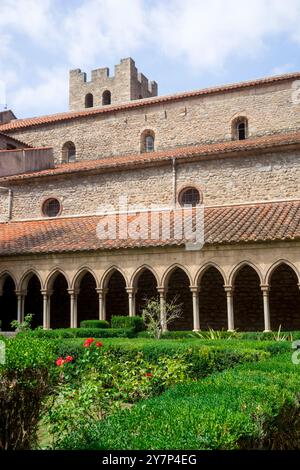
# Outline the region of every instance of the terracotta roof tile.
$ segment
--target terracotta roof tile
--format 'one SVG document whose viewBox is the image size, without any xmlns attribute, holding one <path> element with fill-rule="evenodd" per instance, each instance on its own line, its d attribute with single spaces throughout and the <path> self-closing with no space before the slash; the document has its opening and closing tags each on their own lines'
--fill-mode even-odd
<svg viewBox="0 0 300 470">
<path fill-rule="evenodd" d="M 104 224 L 112 221 L 112 215 L 101 215 L 52 219 L 20 222 L 0 223 L 0 256 L 27 254 L 106 250 L 124 248 L 139 248 L 161 246 L 181 246 L 188 240 L 182 235 L 177 238 L 178 220 L 172 210 L 169 214 L 171 223 L 170 236 L 151 239 L 148 231 L 144 238 L 120 237 L 120 221 L 117 215 L 117 236 L 109 239 L 102 240 L 98 238 L 96 230 L 98 223 Z M 300 240 L 300 201 L 288 201 L 284 202 L 276 202 L 205 208 L 205 245 L 291 240 Z M 124 216 L 129 224 L 137 221 L 135 215 L 131 214 Z M 157 228 L 161 230 L 161 221 Z M 146 216 L 150 220 L 151 214 Z"/>
<path fill-rule="evenodd" d="M 21 119 L 16 119 L 6 124 L 0 125 L 0 131 L 9 131 L 34 126 L 49 124 L 54 122 L 65 121 L 83 117 L 88 117 L 100 114 L 109 113 L 131 109 L 177 101 L 195 97 L 221 93 L 247 88 L 266 85 L 293 79 L 295 80 L 300 78 L 300 72 L 296 72 L 287 74 L 242 82 L 238 83 L 219 86 L 204 89 L 164 96 L 132 101 L 121 104 L 89 109 L 85 109 L 81 111 L 68 112 L 29 118 Z"/>
<path fill-rule="evenodd" d="M 135 167 L 141 165 L 149 165 L 170 160 L 175 157 L 178 160 L 207 158 L 211 156 L 222 156 L 231 155 L 238 152 L 249 152 L 273 150 L 292 145 L 300 145 L 300 132 L 290 132 L 272 135 L 268 135 L 240 141 L 231 141 L 209 144 L 204 144 L 196 146 L 180 147 L 170 150 L 128 155 L 108 157 L 95 160 L 86 160 L 73 163 L 62 164 L 58 165 L 53 169 L 38 171 L 31 173 L 26 173 L 0 178 L 0 181 L 14 181 L 76 173 L 89 172 L 97 172 L 108 171 L 116 169 L 120 170 Z"/>
</svg>

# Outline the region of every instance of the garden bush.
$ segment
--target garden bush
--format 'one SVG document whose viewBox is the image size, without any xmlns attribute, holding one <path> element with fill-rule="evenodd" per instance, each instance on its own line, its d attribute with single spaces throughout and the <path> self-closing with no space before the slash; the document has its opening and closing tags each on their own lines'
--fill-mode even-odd
<svg viewBox="0 0 300 470">
<path fill-rule="evenodd" d="M 51 339 L 64 338 L 85 338 L 89 337 L 104 338 L 114 337 L 125 338 L 130 338 L 135 336 L 135 332 L 133 328 L 68 328 L 64 329 L 59 329 L 49 330 L 37 329 L 24 333 L 20 333 L 16 336 L 20 337 L 45 338 Z"/>
<path fill-rule="evenodd" d="M 101 422 L 94 422 L 84 435 L 79 431 L 68 436 L 61 447 L 68 449 L 156 449 L 197 449 L 201 450 L 224 449 L 300 449 L 300 407 L 299 402 L 300 368 L 292 363 L 290 354 L 284 354 L 261 362 L 244 365 L 228 371 L 213 375 L 202 381 L 178 385 L 168 390 L 158 397 L 141 401 L 129 410 L 123 410 Z"/>
<path fill-rule="evenodd" d="M 93 328 L 91 329 L 98 328 L 109 328 L 109 322 L 105 320 L 85 320 L 80 322 L 80 328 Z"/>
<path fill-rule="evenodd" d="M 132 328 L 136 331 L 134 332 L 139 332 L 145 330 L 145 327 L 144 322 L 142 318 L 138 316 L 131 316 L 133 317 L 125 316 L 112 316 L 111 320 L 111 324 L 112 328 Z"/>
<path fill-rule="evenodd" d="M 52 389 L 56 381 L 56 376 L 54 366 L 54 352 L 52 346 L 49 341 L 28 339 L 9 339 L 5 341 L 6 350 L 5 363 L 0 366 L 0 449 L 4 450 L 27 449 L 31 448 L 36 442 L 37 438 L 37 429 L 42 403 L 44 398 Z"/>
</svg>

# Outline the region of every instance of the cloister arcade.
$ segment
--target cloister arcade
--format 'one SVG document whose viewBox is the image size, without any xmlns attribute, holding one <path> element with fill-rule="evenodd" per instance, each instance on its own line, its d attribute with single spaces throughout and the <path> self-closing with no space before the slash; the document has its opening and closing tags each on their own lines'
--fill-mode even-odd
<svg viewBox="0 0 300 470">
<path fill-rule="evenodd" d="M 14 319 L 22 320 L 27 313 L 33 313 L 33 327 L 42 326 L 46 329 L 51 328 L 77 327 L 85 319 L 105 319 L 110 320 L 113 315 L 140 315 L 146 300 L 150 298 L 157 298 L 160 303 L 161 313 L 163 317 L 165 303 L 175 298 L 182 305 L 183 315 L 169 327 L 176 330 L 204 330 L 211 328 L 216 330 L 261 331 L 277 330 L 280 326 L 283 331 L 300 329 L 300 307 L 299 270 L 288 260 L 279 260 L 266 268 L 262 274 L 259 267 L 248 261 L 241 262 L 234 266 L 227 272 L 215 263 L 206 263 L 193 274 L 185 265 L 173 264 L 159 274 L 151 265 L 141 265 L 130 275 L 119 266 L 110 266 L 100 277 L 88 266 L 84 266 L 72 276 L 59 267 L 42 276 L 37 270 L 30 269 L 17 278 L 14 272 L 7 269 L 0 271 L 0 313 L 1 327 L 3 331 L 11 330 L 10 322 Z"/>
</svg>

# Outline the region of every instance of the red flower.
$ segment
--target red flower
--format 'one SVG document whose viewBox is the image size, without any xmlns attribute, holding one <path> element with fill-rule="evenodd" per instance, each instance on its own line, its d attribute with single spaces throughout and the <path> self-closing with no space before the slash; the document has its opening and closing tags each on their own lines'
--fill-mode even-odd
<svg viewBox="0 0 300 470">
<path fill-rule="evenodd" d="M 65 358 L 65 362 L 72 362 L 73 361 L 73 357 L 69 355 Z"/>
<path fill-rule="evenodd" d="M 153 374 L 149 372 L 148 372 L 144 374 L 146 375 L 144 376 L 149 377 L 153 377 Z"/>
<path fill-rule="evenodd" d="M 102 347 L 103 345 L 103 343 L 101 342 L 96 342 L 96 347 Z"/>
<path fill-rule="evenodd" d="M 90 338 L 86 339 L 86 340 L 83 345 L 85 347 L 90 347 L 91 344 L 95 341 L 94 338 Z"/>
<path fill-rule="evenodd" d="M 56 360 L 56 365 L 60 367 L 63 366 L 64 362 L 65 362 L 63 358 L 61 357 Z"/>
</svg>

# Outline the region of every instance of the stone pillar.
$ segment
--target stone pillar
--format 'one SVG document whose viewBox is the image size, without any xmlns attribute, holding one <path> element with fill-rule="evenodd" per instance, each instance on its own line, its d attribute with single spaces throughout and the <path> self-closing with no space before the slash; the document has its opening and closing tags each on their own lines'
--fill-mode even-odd
<svg viewBox="0 0 300 470">
<path fill-rule="evenodd" d="M 128 294 L 129 308 L 129 315 L 130 317 L 135 316 L 135 300 L 136 288 L 132 287 L 127 287 L 126 290 Z"/>
<path fill-rule="evenodd" d="M 106 318 L 106 313 L 105 302 L 106 294 L 108 291 L 108 289 L 102 288 L 97 288 L 96 290 L 98 294 L 99 298 L 99 320 L 105 320 Z"/>
<path fill-rule="evenodd" d="M 234 288 L 231 286 L 224 286 L 225 291 L 227 296 L 227 309 L 228 327 L 228 331 L 234 331 L 234 320 L 233 301 L 233 292 Z"/>
<path fill-rule="evenodd" d="M 261 285 L 261 289 L 263 293 L 263 298 L 264 318 L 264 332 L 270 332 L 271 330 L 270 314 L 269 301 L 269 293 L 270 289 L 269 285 Z"/>
<path fill-rule="evenodd" d="M 70 327 L 72 328 L 76 328 L 78 327 L 77 308 L 77 300 L 79 292 L 79 290 L 72 289 L 68 289 L 68 291 L 70 295 Z"/>
<path fill-rule="evenodd" d="M 160 296 L 160 317 L 161 321 L 162 329 L 163 332 L 167 331 L 166 315 L 165 302 L 165 298 L 167 291 L 164 287 L 157 287 L 158 292 Z"/>
<path fill-rule="evenodd" d="M 190 286 L 190 291 L 192 292 L 193 308 L 193 331 L 200 331 L 200 324 L 199 305 L 199 287 L 197 286 Z"/>
<path fill-rule="evenodd" d="M 53 291 L 41 290 L 41 293 L 43 297 L 43 328 L 46 329 L 50 329 L 50 300 L 52 292 Z"/>
<path fill-rule="evenodd" d="M 20 323 L 24 321 L 24 315 L 25 297 L 26 293 L 23 291 L 15 291 L 17 298 L 17 321 Z"/>
</svg>

